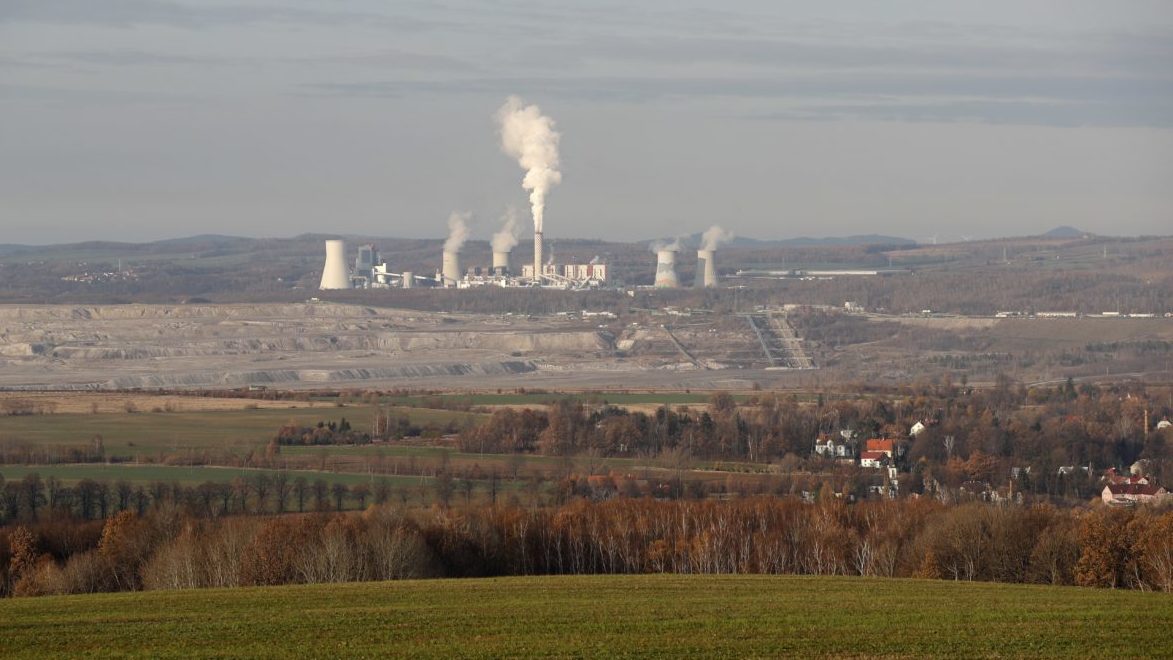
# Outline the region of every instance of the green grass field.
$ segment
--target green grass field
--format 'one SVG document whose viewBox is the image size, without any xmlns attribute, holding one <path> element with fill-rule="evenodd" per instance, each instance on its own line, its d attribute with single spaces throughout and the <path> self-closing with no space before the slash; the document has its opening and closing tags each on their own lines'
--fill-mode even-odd
<svg viewBox="0 0 1173 660">
<path fill-rule="evenodd" d="M 68 414 L 0 417 L 0 440 L 40 445 L 79 445 L 89 443 L 95 435 L 101 435 L 108 455 L 132 457 L 141 453 L 170 452 L 189 449 L 215 449 L 241 452 L 264 445 L 283 424 L 313 425 L 320 421 L 338 421 L 344 417 L 358 430 L 369 427 L 372 413 L 371 406 L 357 405 L 340 408 L 257 409 L 249 410 L 195 412 Z M 484 416 L 479 414 L 442 410 L 395 408 L 390 414 L 407 416 L 412 423 L 445 425 L 454 420 L 459 424 Z"/>
<path fill-rule="evenodd" d="M 591 576 L 445 580 L 11 599 L 0 602 L 0 657 L 58 657 L 64 655 L 213 656 L 418 657 L 585 656 L 734 657 L 759 656 L 898 656 L 1171 657 L 1173 644 L 1168 628 L 1173 616 L 1173 599 L 1166 594 L 939 581 L 757 576 Z"/>
</svg>

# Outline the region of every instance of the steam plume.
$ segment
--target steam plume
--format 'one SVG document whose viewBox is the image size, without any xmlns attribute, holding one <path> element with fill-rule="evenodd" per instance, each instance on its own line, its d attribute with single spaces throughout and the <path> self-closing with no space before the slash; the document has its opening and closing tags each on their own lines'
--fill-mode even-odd
<svg viewBox="0 0 1173 660">
<path fill-rule="evenodd" d="M 503 223 L 500 230 L 493 235 L 491 240 L 492 250 L 495 252 L 510 252 L 518 243 L 520 230 L 518 212 L 516 208 L 509 206 L 502 217 Z"/>
<path fill-rule="evenodd" d="M 496 114 L 501 134 L 501 147 L 504 153 L 514 158 L 526 172 L 522 182 L 523 188 L 530 191 L 530 199 L 535 231 L 542 232 L 545 201 L 550 188 L 561 181 L 559 166 L 558 145 L 561 135 L 554 130 L 554 123 L 552 119 L 541 114 L 540 108 L 535 105 L 526 105 L 518 96 L 510 96 Z"/>
<path fill-rule="evenodd" d="M 716 250 L 720 244 L 728 242 L 734 238 L 734 234 L 727 231 L 718 225 L 714 225 L 703 233 L 702 238 L 702 250 Z"/>
<path fill-rule="evenodd" d="M 654 241 L 649 245 L 649 250 L 654 253 L 657 253 L 664 250 L 667 250 L 679 252 L 682 246 L 680 237 L 676 237 L 671 241 L 660 240 Z"/>
<path fill-rule="evenodd" d="M 453 211 L 448 220 L 449 235 L 444 245 L 444 252 L 458 252 L 470 236 L 469 222 L 471 218 L 471 213 L 467 212 Z"/>
</svg>

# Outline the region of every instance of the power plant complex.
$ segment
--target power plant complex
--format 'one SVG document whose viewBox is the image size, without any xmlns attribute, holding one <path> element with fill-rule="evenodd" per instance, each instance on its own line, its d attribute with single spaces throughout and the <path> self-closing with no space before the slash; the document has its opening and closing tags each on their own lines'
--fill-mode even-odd
<svg viewBox="0 0 1173 660">
<path fill-rule="evenodd" d="M 440 267 L 432 277 L 420 276 L 408 270 L 397 272 L 385 261 L 377 263 L 379 256 L 377 248 L 370 244 L 360 246 L 353 270 L 347 266 L 345 241 L 333 239 L 325 241 L 326 255 L 320 289 L 329 290 L 364 288 L 414 288 L 419 286 L 464 289 L 485 286 L 512 287 L 537 287 L 568 290 L 598 289 L 609 284 L 608 267 L 597 257 L 588 263 L 556 264 L 552 262 L 543 264 L 537 277 L 533 266 L 525 263 L 520 274 L 512 269 L 510 251 L 494 251 L 491 256 L 491 266 L 470 268 L 462 271 L 460 264 L 460 253 L 454 250 L 444 250 L 441 254 Z"/>
<path fill-rule="evenodd" d="M 492 237 L 490 265 L 464 270 L 461 266 L 461 249 L 469 237 L 469 213 L 453 212 L 448 220 L 449 234 L 442 249 L 439 266 L 434 277 L 419 276 L 410 271 L 395 272 L 386 261 L 380 261 L 377 249 L 371 244 L 359 246 L 352 273 L 347 265 L 345 243 L 341 240 L 326 240 L 326 258 L 320 285 L 321 290 L 430 286 L 462 289 L 486 286 L 513 287 L 537 287 L 570 290 L 585 290 L 609 286 L 611 280 L 607 265 L 598 256 L 586 263 L 557 264 L 553 258 L 544 259 L 543 234 L 545 203 L 551 188 L 561 182 L 558 147 L 561 135 L 554 129 L 554 122 L 535 105 L 525 105 L 521 99 L 511 95 L 495 115 L 500 135 L 500 149 L 523 169 L 522 188 L 528 192 L 534 232 L 532 264 L 525 264 L 516 273 L 511 258 L 511 250 L 518 244 L 517 215 L 512 209 L 505 215 L 503 227 Z M 702 246 L 698 254 L 696 287 L 713 287 L 718 284 L 714 258 L 716 245 L 730 237 L 722 228 L 715 226 L 704 233 Z M 672 289 L 681 286 L 674 266 L 680 246 L 678 241 L 658 248 L 654 284 L 655 288 Z"/>
<path fill-rule="evenodd" d="M 493 250 L 489 256 L 489 265 L 461 269 L 461 251 L 446 248 L 440 252 L 439 266 L 433 275 L 418 275 L 409 270 L 396 271 L 386 261 L 382 261 L 375 245 L 366 244 L 359 246 L 352 268 L 348 265 L 345 240 L 325 240 L 326 255 L 320 287 L 324 290 L 378 288 L 411 288 L 422 287 L 466 289 L 486 286 L 540 288 L 567 290 L 583 290 L 605 288 L 613 284 L 608 264 L 596 257 L 585 263 L 556 263 L 552 257 L 547 263 L 523 264 L 519 273 L 514 269 L 511 250 Z M 657 289 L 678 289 L 681 285 L 676 269 L 679 246 L 657 249 L 653 285 Z M 713 288 L 718 286 L 715 249 L 699 249 L 694 288 Z"/>
</svg>

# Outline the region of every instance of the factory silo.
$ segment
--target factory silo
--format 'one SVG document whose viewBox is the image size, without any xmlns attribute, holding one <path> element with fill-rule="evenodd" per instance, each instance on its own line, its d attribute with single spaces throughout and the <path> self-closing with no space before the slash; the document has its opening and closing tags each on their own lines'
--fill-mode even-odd
<svg viewBox="0 0 1173 660">
<path fill-rule="evenodd" d="M 679 283 L 675 269 L 675 265 L 676 251 L 669 249 L 662 249 L 657 252 L 657 265 L 655 279 L 654 283 L 656 288 L 679 288 Z"/>
<path fill-rule="evenodd" d="M 455 287 L 461 278 L 460 274 L 459 255 L 456 251 L 449 251 L 445 250 L 442 256 L 442 266 L 441 270 L 442 278 L 442 285 L 445 287 Z"/>
<path fill-rule="evenodd" d="M 713 288 L 717 286 L 718 282 L 717 274 L 715 264 L 715 250 L 710 250 L 702 249 L 698 251 L 698 258 L 695 282 L 694 286 L 698 288 Z"/>
<path fill-rule="evenodd" d="M 346 249 L 344 240 L 325 240 L 326 257 L 319 289 L 325 290 L 340 289 L 351 289 L 351 284 L 345 254 Z"/>
<path fill-rule="evenodd" d="M 402 274 L 402 288 L 407 289 L 414 288 L 414 273 L 411 271 L 404 271 Z"/>
</svg>

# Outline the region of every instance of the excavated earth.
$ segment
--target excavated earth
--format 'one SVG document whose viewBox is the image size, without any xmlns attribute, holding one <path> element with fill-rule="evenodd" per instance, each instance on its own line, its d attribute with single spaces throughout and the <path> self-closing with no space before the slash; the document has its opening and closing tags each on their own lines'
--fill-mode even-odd
<svg viewBox="0 0 1173 660">
<path fill-rule="evenodd" d="M 239 387 L 249 385 L 296 387 L 364 385 L 492 387 L 547 386 L 615 387 L 748 386 L 759 355 L 741 325 L 703 321 L 690 323 L 606 324 L 569 318 L 435 313 L 327 303 L 297 304 L 44 306 L 0 306 L 0 389 L 98 389 Z"/>
</svg>

